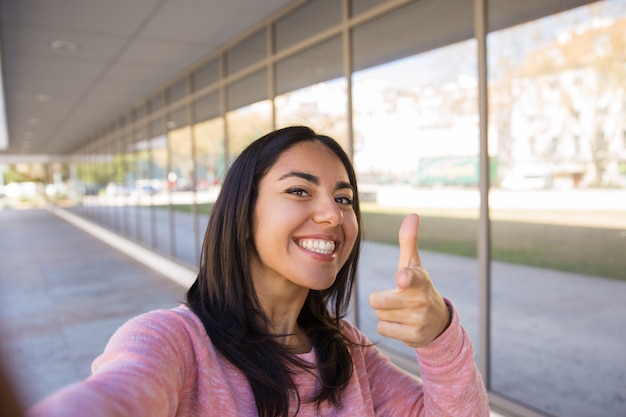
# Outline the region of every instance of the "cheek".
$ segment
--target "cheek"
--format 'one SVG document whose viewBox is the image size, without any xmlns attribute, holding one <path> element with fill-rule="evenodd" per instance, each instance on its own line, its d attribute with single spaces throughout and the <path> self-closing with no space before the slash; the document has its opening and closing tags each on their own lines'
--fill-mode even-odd
<svg viewBox="0 0 626 417">
<path fill-rule="evenodd" d="M 355 243 L 358 232 L 358 222 L 356 218 L 356 214 L 353 212 L 348 216 L 347 214 L 344 218 L 344 232 L 345 236 L 346 248 L 350 253 Z"/>
<path fill-rule="evenodd" d="M 263 248 L 275 246 L 285 237 L 287 226 L 290 222 L 290 215 L 292 211 L 281 205 L 275 205 L 263 204 L 254 211 L 253 224 L 253 235 L 252 240 L 258 250 Z"/>
</svg>

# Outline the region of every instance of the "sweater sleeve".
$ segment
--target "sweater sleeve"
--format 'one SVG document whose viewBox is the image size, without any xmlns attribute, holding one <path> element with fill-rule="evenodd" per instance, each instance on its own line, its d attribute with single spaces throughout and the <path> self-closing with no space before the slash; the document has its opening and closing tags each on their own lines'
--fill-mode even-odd
<svg viewBox="0 0 626 417">
<path fill-rule="evenodd" d="M 367 377 L 370 387 L 374 409 L 379 416 L 463 417 L 489 417 L 488 399 L 482 378 L 474 362 L 474 351 L 470 338 L 459 322 L 458 313 L 447 298 L 446 303 L 451 307 L 452 319 L 447 329 L 436 339 L 427 346 L 415 349 L 420 367 L 421 380 L 397 367 L 373 345 L 364 349 L 364 355 Z"/>
<path fill-rule="evenodd" d="M 183 326 L 179 325 L 172 311 L 158 310 L 132 319 L 117 330 L 108 342 L 103 354 L 96 358 L 92 366 L 92 375 L 86 379 L 68 386 L 52 394 L 36 404 L 28 411 L 28 417 L 52 417 L 105 416 L 110 417 L 171 416 L 175 415 L 180 394 L 189 370 L 185 366 L 189 359 L 189 344 L 183 343 L 187 337 Z"/>
</svg>

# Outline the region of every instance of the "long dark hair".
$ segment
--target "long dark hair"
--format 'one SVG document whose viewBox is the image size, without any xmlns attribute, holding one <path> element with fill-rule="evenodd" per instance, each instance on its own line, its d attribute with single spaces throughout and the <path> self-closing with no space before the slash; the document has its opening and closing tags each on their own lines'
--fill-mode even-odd
<svg viewBox="0 0 626 417">
<path fill-rule="evenodd" d="M 268 318 L 264 313 L 254 290 L 250 271 L 249 254 L 253 232 L 252 221 L 258 194 L 259 183 L 283 152 L 298 143 L 305 141 L 319 141 L 338 156 L 346 170 L 354 191 L 353 206 L 358 224 L 358 232 L 354 246 L 346 262 L 340 270 L 332 286 L 324 291 L 310 290 L 297 322 L 306 332 L 315 349 L 321 386 L 314 398 L 307 399 L 320 405 L 326 400 L 336 407 L 340 407 L 340 396 L 352 376 L 351 342 L 342 335 L 340 320 L 345 317 L 353 289 L 360 251 L 362 227 L 356 176 L 349 158 L 338 143 L 330 137 L 317 134 L 308 127 L 294 126 L 272 132 L 251 143 L 232 163 L 222 184 L 222 190 L 213 208 L 204 239 L 199 274 L 187 294 L 187 304 L 201 320 L 213 344 L 222 355 L 247 376 L 253 392 L 260 417 L 284 417 L 288 415 L 290 394 L 294 394 L 300 404 L 300 398 L 293 380 L 293 368 L 312 371 L 309 366 L 278 343 L 268 331 Z"/>
</svg>

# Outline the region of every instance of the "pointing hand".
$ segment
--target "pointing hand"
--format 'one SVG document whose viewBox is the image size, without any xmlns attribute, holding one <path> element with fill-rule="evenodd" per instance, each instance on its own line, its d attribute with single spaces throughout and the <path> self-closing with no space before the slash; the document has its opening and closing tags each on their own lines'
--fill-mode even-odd
<svg viewBox="0 0 626 417">
<path fill-rule="evenodd" d="M 400 251 L 398 269 L 395 278 L 397 288 L 375 292 L 370 295 L 370 306 L 375 309 L 378 320 L 378 331 L 381 335 L 397 339 L 412 347 L 419 347 L 427 345 L 443 332 L 449 324 L 451 318 L 450 313 L 441 296 L 435 288 L 427 272 L 422 266 L 418 251 L 418 231 L 420 220 L 417 215 L 411 214 L 404 218 L 399 230 L 399 241 Z"/>
</svg>

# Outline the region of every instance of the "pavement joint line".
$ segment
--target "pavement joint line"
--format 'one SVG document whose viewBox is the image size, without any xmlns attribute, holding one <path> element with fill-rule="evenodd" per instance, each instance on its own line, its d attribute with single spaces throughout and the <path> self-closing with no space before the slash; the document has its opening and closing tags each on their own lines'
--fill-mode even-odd
<svg viewBox="0 0 626 417">
<path fill-rule="evenodd" d="M 119 235 L 56 206 L 48 205 L 47 207 L 53 214 L 79 228 L 150 268 L 162 275 L 179 284 L 186 288 L 190 287 L 196 279 L 197 273 L 191 269 L 177 263 Z"/>
</svg>

